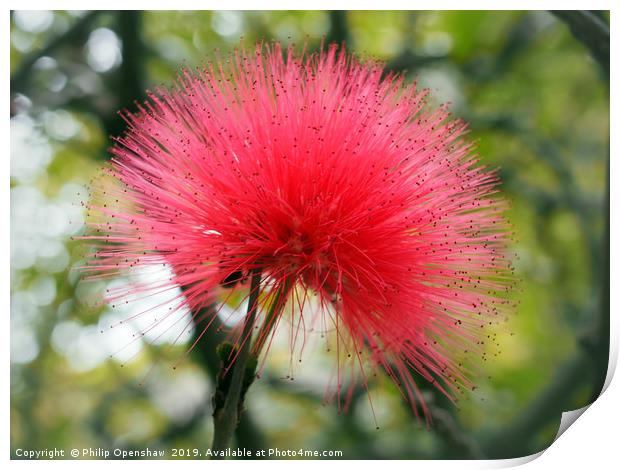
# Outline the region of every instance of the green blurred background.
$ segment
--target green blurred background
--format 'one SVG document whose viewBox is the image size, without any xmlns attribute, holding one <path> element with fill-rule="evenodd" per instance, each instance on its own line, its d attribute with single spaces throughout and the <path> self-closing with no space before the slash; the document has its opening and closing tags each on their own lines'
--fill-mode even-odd
<svg viewBox="0 0 620 470">
<path fill-rule="evenodd" d="M 607 366 L 608 282 L 606 178 L 609 130 L 608 69 L 603 58 L 593 59 L 584 43 L 596 51 L 597 29 L 609 22 L 608 14 L 590 13 L 590 24 L 566 17 L 576 35 L 563 20 L 547 12 L 362 11 L 46 12 L 11 12 L 11 455 L 18 448 L 207 448 L 212 438 L 211 395 L 218 361 L 212 352 L 218 335 L 210 334 L 185 358 L 189 340 L 173 346 L 174 333 L 132 341 L 132 333 L 145 326 L 131 323 L 103 334 L 99 331 L 124 314 L 93 306 L 106 285 L 84 281 L 72 267 L 80 265 L 88 249 L 69 238 L 83 232 L 84 213 L 81 207 L 90 181 L 108 157 L 109 136 L 121 133 L 124 125 L 115 112 L 143 98 L 147 88 L 170 82 L 181 65 L 194 66 L 212 57 L 214 47 L 226 51 L 238 46 L 239 38 L 307 42 L 311 50 L 320 47 L 321 38 L 345 43 L 356 55 L 377 57 L 433 92 L 436 102 L 451 102 L 453 112 L 469 121 L 484 163 L 501 168 L 503 194 L 512 202 L 508 216 L 517 234 L 513 246 L 519 289 L 511 295 L 520 303 L 505 328 L 495 331 L 501 347 L 490 350 L 479 368 L 478 389 L 460 400 L 458 410 L 429 387 L 422 385 L 435 422 L 429 430 L 418 423 L 388 378 L 379 377 L 370 381 L 376 424 L 363 388 L 355 393 L 349 413 L 339 415 L 333 403 L 324 404 L 325 383 L 331 378 L 332 359 L 319 348 L 308 353 L 290 382 L 287 332 L 273 346 L 262 378 L 250 389 L 247 412 L 237 433 L 237 444 L 246 448 L 341 450 L 344 458 L 495 458 L 527 455 L 547 447 L 557 432 L 561 410 L 582 407 L 598 394 Z"/>
</svg>

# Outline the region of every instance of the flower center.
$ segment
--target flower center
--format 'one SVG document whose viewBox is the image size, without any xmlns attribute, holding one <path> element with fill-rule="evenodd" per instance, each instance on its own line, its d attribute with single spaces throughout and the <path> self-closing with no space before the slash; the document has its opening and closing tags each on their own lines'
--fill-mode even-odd
<svg viewBox="0 0 620 470">
<path fill-rule="evenodd" d="M 283 239 L 283 245 L 274 254 L 276 261 L 289 271 L 296 271 L 310 260 L 315 255 L 315 247 L 307 233 L 298 229 L 292 229 Z"/>
</svg>

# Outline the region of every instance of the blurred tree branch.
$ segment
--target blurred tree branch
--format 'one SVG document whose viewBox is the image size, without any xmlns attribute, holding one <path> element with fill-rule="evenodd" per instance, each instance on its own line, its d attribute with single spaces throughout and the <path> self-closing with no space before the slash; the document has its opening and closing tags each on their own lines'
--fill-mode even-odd
<svg viewBox="0 0 620 470">
<path fill-rule="evenodd" d="M 590 52 L 594 58 L 599 64 L 605 74 L 607 80 L 609 80 L 610 66 L 610 31 L 609 26 L 597 12 L 584 10 L 556 10 L 551 12 L 568 25 L 574 37 L 582 43 Z"/>
<path fill-rule="evenodd" d="M 347 48 L 351 48 L 351 39 L 347 19 L 347 10 L 329 10 L 329 29 L 326 40 L 327 44 L 334 42 L 338 44 L 342 44 L 344 43 Z"/>
<path fill-rule="evenodd" d="M 145 60 L 148 53 L 141 36 L 143 12 L 134 10 L 118 11 L 118 25 L 117 32 L 122 43 L 122 63 L 116 77 L 117 84 L 116 91 L 118 101 L 115 105 L 116 109 L 124 109 L 130 107 L 133 103 L 142 101 L 145 96 Z M 126 127 L 123 119 L 112 111 L 104 120 L 105 129 L 107 134 L 113 136 L 120 135 Z"/>
<path fill-rule="evenodd" d="M 146 82 L 145 77 L 145 63 L 149 52 L 141 36 L 143 15 L 143 11 L 117 11 L 118 20 L 116 30 L 122 44 L 122 63 L 112 79 L 112 91 L 114 98 L 109 105 L 103 108 L 97 106 L 87 96 L 70 100 L 65 106 L 70 107 L 97 115 L 100 119 L 107 136 L 118 136 L 125 130 L 125 121 L 116 113 L 120 109 L 130 108 L 134 103 L 143 101 L 145 97 Z M 108 155 L 104 152 L 103 157 Z"/>
<path fill-rule="evenodd" d="M 49 41 L 43 48 L 32 53 L 23 59 L 19 67 L 12 76 L 10 80 L 10 84 L 11 92 L 15 93 L 24 90 L 29 83 L 33 66 L 40 58 L 51 55 L 56 52 L 59 47 L 69 44 L 79 42 L 82 37 L 86 34 L 94 21 L 102 11 L 91 11 L 81 18 L 77 20 L 68 30 Z"/>
</svg>

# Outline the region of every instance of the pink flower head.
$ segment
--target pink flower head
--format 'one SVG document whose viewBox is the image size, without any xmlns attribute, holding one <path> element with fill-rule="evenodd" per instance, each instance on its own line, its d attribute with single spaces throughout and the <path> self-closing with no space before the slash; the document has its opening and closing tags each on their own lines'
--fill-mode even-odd
<svg viewBox="0 0 620 470">
<path fill-rule="evenodd" d="M 467 352 L 480 350 L 487 334 L 483 327 L 499 319 L 505 302 L 501 295 L 510 283 L 509 266 L 504 251 L 508 231 L 501 215 L 505 205 L 495 197 L 498 175 L 479 166 L 471 144 L 462 138 L 467 125 L 451 118 L 445 106 L 434 109 L 425 102 L 427 94 L 398 76 L 386 75 L 379 63 L 362 63 L 334 45 L 316 54 L 298 56 L 278 45 L 256 47 L 255 52 L 237 51 L 223 63 L 212 64 L 193 73 L 184 70 L 173 90 L 156 90 L 136 114 L 125 113 L 128 131 L 116 141 L 110 175 L 119 182 L 115 204 L 93 207 L 109 221 L 91 224 L 97 231 L 88 237 L 100 246 L 87 268 L 103 276 L 138 265 L 170 265 L 175 275 L 167 282 L 148 289 L 184 288 L 183 303 L 196 312 L 212 303 L 225 286 L 260 268 L 263 292 L 287 292 L 289 307 L 276 318 L 265 318 L 272 295 L 263 295 L 257 321 L 278 323 L 283 315 L 299 334 L 319 323 L 332 328 L 338 338 L 337 357 L 359 371 L 368 363 L 383 367 L 410 400 L 425 405 L 411 374 L 412 370 L 449 395 L 471 385 L 462 362 Z M 342 366 L 338 368 L 338 392 L 345 378 Z"/>
</svg>

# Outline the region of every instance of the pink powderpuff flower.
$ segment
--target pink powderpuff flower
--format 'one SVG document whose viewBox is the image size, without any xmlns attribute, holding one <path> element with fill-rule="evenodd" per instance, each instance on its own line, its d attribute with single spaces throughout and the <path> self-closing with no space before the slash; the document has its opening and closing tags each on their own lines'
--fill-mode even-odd
<svg viewBox="0 0 620 470">
<path fill-rule="evenodd" d="M 504 293 L 511 283 L 510 266 L 504 251 L 509 233 L 502 215 L 506 205 L 497 197 L 498 174 L 479 165 L 473 144 L 462 138 L 467 124 L 452 118 L 445 105 L 435 108 L 426 103 L 427 91 L 419 91 L 400 76 L 385 73 L 380 63 L 361 62 L 334 45 L 315 54 L 295 55 L 291 47 L 284 51 L 278 43 L 236 52 L 195 72 L 182 71 L 173 90 L 156 89 L 135 114 L 123 113 L 129 128 L 115 143 L 109 174 L 118 185 L 106 188 L 105 203 L 89 206 L 99 217 L 90 223 L 93 233 L 84 237 L 99 246 L 86 269 L 96 276 L 109 276 L 137 265 L 169 266 L 175 274 L 163 283 L 133 289 L 132 294 L 183 287 L 184 295 L 176 304 L 189 306 L 194 314 L 213 303 L 222 290 L 259 269 L 262 274 L 260 307 L 256 325 L 269 323 L 262 334 L 270 336 L 284 314 L 297 331 L 320 322 L 333 328 L 338 339 L 338 398 L 347 379 L 343 361 L 352 366 L 347 374 L 366 377 L 365 364 L 383 368 L 417 410 L 417 402 L 427 413 L 412 370 L 451 397 L 472 385 L 466 366 L 468 354 L 484 353 L 485 326 L 500 320 L 507 304 Z M 288 299 L 290 308 L 268 315 L 277 293 Z M 315 318 L 306 318 L 311 301 L 320 307 Z M 268 343 L 266 336 L 256 339 L 260 347 Z"/>
</svg>

